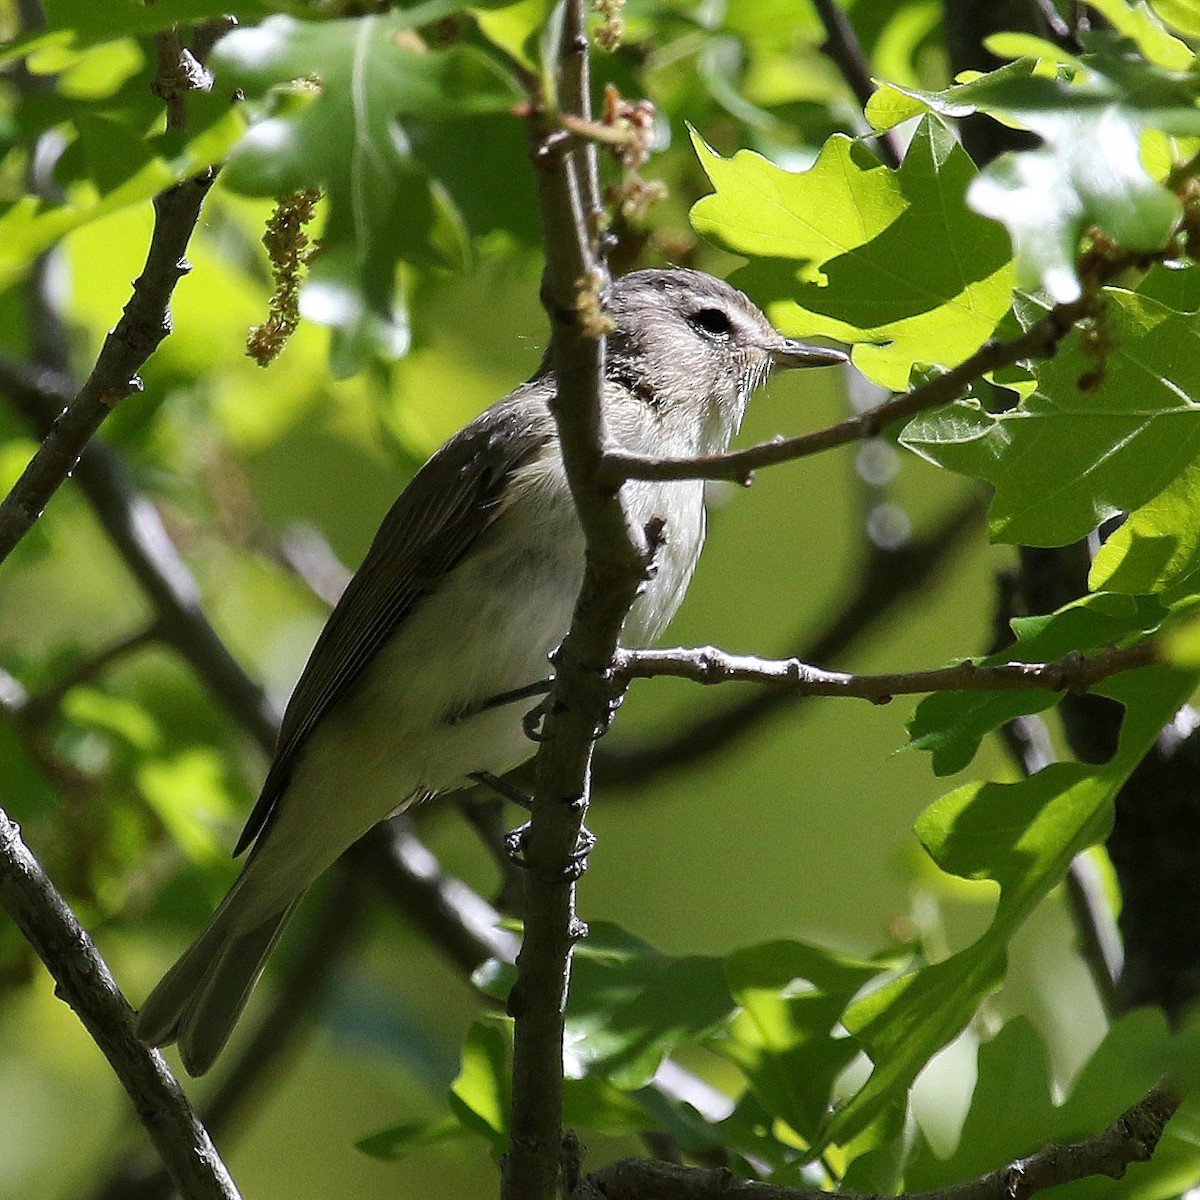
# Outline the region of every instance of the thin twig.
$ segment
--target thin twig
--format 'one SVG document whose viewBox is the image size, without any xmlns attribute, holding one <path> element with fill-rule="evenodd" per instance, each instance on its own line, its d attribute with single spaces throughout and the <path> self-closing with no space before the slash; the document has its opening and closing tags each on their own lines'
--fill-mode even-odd
<svg viewBox="0 0 1200 1200">
<path fill-rule="evenodd" d="M 856 32 L 847 15 L 834 0 L 814 0 L 814 4 L 826 32 L 826 38 L 820 49 L 837 67 L 853 92 L 860 107 L 864 109 L 876 88 Z M 871 137 L 884 161 L 894 169 L 898 167 L 903 157 L 903 149 L 895 129 Z"/>
<path fill-rule="evenodd" d="M 1011 1200 L 1028 1197 L 1057 1186 L 1092 1177 L 1123 1178 L 1129 1165 L 1150 1160 L 1167 1124 L 1179 1106 L 1180 1097 L 1168 1088 L 1157 1088 L 1124 1112 L 1103 1132 L 1071 1144 L 1049 1146 L 975 1179 L 933 1191 L 903 1195 L 896 1200 Z M 657 1200 L 828 1200 L 829 1192 L 734 1178 L 729 1170 L 691 1167 L 651 1160 L 624 1160 L 586 1176 L 571 1200 L 590 1200 L 601 1195 L 607 1200 L 639 1200 L 652 1195 Z M 841 1200 L 870 1200 L 859 1194 L 840 1191 Z"/>
<path fill-rule="evenodd" d="M 142 1046 L 134 1033 L 133 1012 L 91 940 L 24 843 L 17 826 L 0 809 L 0 902 L 56 980 L 56 993 L 72 1008 L 108 1061 L 126 1091 L 175 1184 L 189 1200 L 238 1200 L 239 1194 L 216 1149 L 160 1053 Z"/>
<path fill-rule="evenodd" d="M 804 661 L 836 662 L 884 618 L 895 613 L 904 601 L 923 593 L 939 571 L 944 570 L 968 533 L 979 526 L 984 506 L 975 495 L 935 526 L 896 550 L 873 549 L 863 569 L 856 573 L 853 588 L 834 605 L 834 614 L 827 625 L 800 645 L 794 656 Z M 744 700 L 694 722 L 660 740 L 625 748 L 601 746 L 597 752 L 596 779 L 599 784 L 643 789 L 664 771 L 695 765 L 721 752 L 762 722 L 787 707 L 789 712 L 810 698 L 780 689 L 756 689 Z"/>
<path fill-rule="evenodd" d="M 235 660 L 201 609 L 199 586 L 170 539 L 152 502 L 134 487 L 120 459 L 104 445 L 95 442 L 86 446 L 73 477 L 95 510 L 101 524 L 153 606 L 160 634 L 196 672 L 217 700 L 269 755 L 276 740 L 279 718 L 259 686 Z M 372 834 L 352 853 L 371 864 L 376 876 L 389 880 L 387 895 L 406 917 L 453 960 L 471 969 L 480 962 L 478 946 L 486 946 L 487 954 L 512 957 L 512 934 L 493 928 L 498 917 L 486 902 L 461 882 L 442 874 L 431 854 L 411 834 L 392 843 L 383 829 Z M 33 427 L 40 430 L 70 385 L 58 372 L 35 370 L 0 355 L 0 392 L 6 392 Z M 252 1082 L 235 1065 L 234 1071 L 246 1083 Z"/>
<path fill-rule="evenodd" d="M 1095 292 L 1088 286 L 1080 299 L 1055 306 L 1025 332 L 1008 340 L 991 340 L 956 367 L 879 406 L 827 428 L 792 438 L 780 438 L 738 451 L 694 458 L 658 457 L 634 453 L 613 445 L 605 448 L 601 476 L 613 488 L 628 479 L 665 480 L 696 479 L 721 479 L 747 485 L 756 469 L 812 455 L 845 444 L 875 436 L 893 424 L 957 400 L 971 383 L 988 372 L 1023 360 L 1051 356 L 1064 336 L 1092 307 Z M 1110 278 L 1140 258 L 1118 254 L 1113 257 L 1105 277 Z"/>
<path fill-rule="evenodd" d="M 49 685 L 30 694 L 23 705 L 21 715 L 22 719 L 36 725 L 41 724 L 48 720 L 70 690 L 94 679 L 116 662 L 156 642 L 160 638 L 157 624 L 153 623 L 120 638 L 64 671 Z"/>
<path fill-rule="evenodd" d="M 245 673 L 202 611 L 200 587 L 174 545 L 153 502 L 133 485 L 120 459 L 104 444 L 92 443 L 84 447 L 72 477 L 90 503 L 106 533 L 152 605 L 160 637 L 188 662 L 202 681 L 269 755 L 275 745 L 279 716 L 259 685 Z M 39 435 L 46 431 L 63 397 L 72 393 L 71 382 L 59 372 L 32 368 L 0 354 L 0 388 Z"/>
<path fill-rule="evenodd" d="M 710 646 L 651 650 L 618 649 L 613 660 L 614 675 L 626 679 L 668 676 L 707 685 L 731 682 L 752 682 L 785 689 L 796 694 L 862 698 L 879 705 L 890 702 L 895 696 L 947 691 L 1085 691 L 1110 675 L 1155 663 L 1158 646 L 1150 640 L 1125 648 L 1109 648 L 1088 656 L 1075 652 L 1053 662 L 1013 662 L 988 667 L 969 661 L 949 667 L 903 672 L 858 675 L 824 670 L 794 658 L 771 660 L 748 655 L 733 655 Z"/>
</svg>

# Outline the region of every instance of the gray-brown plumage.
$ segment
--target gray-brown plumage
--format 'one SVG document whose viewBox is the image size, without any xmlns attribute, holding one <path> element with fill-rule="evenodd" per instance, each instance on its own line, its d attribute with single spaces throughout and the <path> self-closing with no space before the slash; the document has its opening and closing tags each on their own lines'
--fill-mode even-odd
<svg viewBox="0 0 1200 1200">
<path fill-rule="evenodd" d="M 373 824 L 416 800 L 463 785 L 473 773 L 502 774 L 533 754 L 521 721 L 530 703 L 487 704 L 549 676 L 548 657 L 566 633 L 583 572 L 583 538 L 566 482 L 548 402 L 556 385 L 545 363 L 535 378 L 495 404 L 441 448 L 399 496 L 314 647 L 284 716 L 277 751 L 236 852 L 253 845 L 244 869 L 200 936 L 154 990 L 138 1017 L 138 1034 L 151 1045 L 177 1042 L 187 1071 L 204 1073 L 222 1049 L 293 907 L 320 873 Z M 609 339 L 603 407 L 609 434 L 629 450 L 662 456 L 723 452 L 742 421 L 747 399 L 772 368 L 838 362 L 842 355 L 784 339 L 745 296 L 718 279 L 695 271 L 655 270 L 634 273 L 614 283 L 608 307 L 617 327 Z M 681 602 L 704 540 L 703 483 L 629 481 L 621 492 L 636 525 L 663 518 L 666 532 L 654 575 L 632 609 L 621 640 L 635 646 L 657 638 Z"/>
</svg>

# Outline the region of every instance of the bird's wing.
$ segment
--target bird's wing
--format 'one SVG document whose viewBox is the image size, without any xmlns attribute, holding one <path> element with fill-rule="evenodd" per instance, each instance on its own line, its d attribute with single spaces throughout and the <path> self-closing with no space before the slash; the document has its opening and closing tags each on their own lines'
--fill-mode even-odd
<svg viewBox="0 0 1200 1200">
<path fill-rule="evenodd" d="M 497 403 L 447 443 L 415 476 L 385 517 L 362 564 L 344 592 L 317 641 L 284 714 L 275 756 L 260 796 L 234 849 L 237 856 L 262 832 L 285 789 L 300 750 L 321 719 L 343 696 L 395 629 L 419 602 L 461 559 L 495 518 L 505 482 L 512 472 L 538 452 L 552 436 L 553 426 L 544 403 L 551 385 L 536 380 Z M 529 399 L 544 401 L 531 409 Z"/>
</svg>

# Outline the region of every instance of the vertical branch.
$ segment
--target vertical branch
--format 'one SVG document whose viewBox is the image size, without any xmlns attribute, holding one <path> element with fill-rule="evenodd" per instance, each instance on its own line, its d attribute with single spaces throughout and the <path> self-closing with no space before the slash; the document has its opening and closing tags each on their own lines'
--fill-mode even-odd
<svg viewBox="0 0 1200 1200">
<path fill-rule="evenodd" d="M 606 723 L 612 699 L 610 668 L 620 630 L 645 573 L 645 537 L 630 528 L 619 494 L 599 480 L 604 430 L 601 406 L 605 350 L 601 304 L 607 279 L 598 250 L 594 165 L 565 148 L 557 114 L 533 104 L 529 124 L 546 255 L 542 297 L 551 321 L 551 355 L 558 386 L 551 408 L 557 424 L 567 476 L 587 542 L 585 576 L 569 633 L 557 654 L 554 687 L 547 702 L 535 772 L 534 802 L 523 845 L 526 870 L 526 920 L 517 978 L 508 1003 L 515 1027 L 510 1143 L 501 1187 L 504 1200 L 550 1200 L 558 1194 L 562 1155 L 563 1035 L 571 950 L 586 930 L 575 913 L 575 880 L 580 870 L 593 741 Z M 557 97 L 586 111 L 588 45 L 585 32 L 583 0 L 567 0 L 559 52 Z"/>
<path fill-rule="evenodd" d="M 560 52 L 559 101 L 561 111 L 574 114 L 584 120 L 590 120 L 592 115 L 590 57 L 583 5 L 570 3 L 566 6 Z M 595 142 L 584 139 L 574 147 L 567 158 L 573 175 L 584 227 L 591 242 L 591 253 L 599 259 L 598 236 L 603 215 L 600 199 L 598 152 Z"/>
</svg>

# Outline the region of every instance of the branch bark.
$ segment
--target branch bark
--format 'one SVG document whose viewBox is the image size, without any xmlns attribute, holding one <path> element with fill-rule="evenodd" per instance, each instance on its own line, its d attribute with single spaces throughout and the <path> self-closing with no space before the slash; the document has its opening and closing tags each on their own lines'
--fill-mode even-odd
<svg viewBox="0 0 1200 1200">
<path fill-rule="evenodd" d="M 171 330 L 169 302 L 176 283 L 191 269 L 184 254 L 216 172 L 211 168 L 161 192 L 154 200 L 155 226 L 146 262 L 120 320 L 107 336 L 93 370 L 71 403 L 59 414 L 26 469 L 0 506 L 0 562 L 4 561 L 41 514 L 49 500 L 74 469 L 84 448 L 117 401 L 142 387 L 137 372 Z"/>
<path fill-rule="evenodd" d="M 89 937 L 24 843 L 17 826 L 0 809 L 0 902 L 43 961 L 56 983 L 56 993 L 72 1008 L 108 1061 L 129 1096 L 174 1183 L 189 1200 L 239 1200 L 239 1194 L 207 1132 L 162 1057 L 139 1042 L 133 1028 L 133 1011 Z"/>
<path fill-rule="evenodd" d="M 626 680 L 664 676 L 686 679 L 705 685 L 733 682 L 753 682 L 784 689 L 796 695 L 844 696 L 865 699 L 875 704 L 889 703 L 895 696 L 946 691 L 1019 691 L 1041 689 L 1056 691 L 1084 691 L 1109 675 L 1155 663 L 1158 649 L 1152 640 L 1124 648 L 1111 647 L 1089 656 L 1073 653 L 1053 662 L 1016 662 L 984 667 L 968 661 L 954 666 L 907 672 L 857 675 L 823 670 L 794 658 L 770 660 L 747 655 L 733 655 L 710 646 L 653 650 L 617 649 L 613 662 L 614 674 Z"/>
<path fill-rule="evenodd" d="M 933 1191 L 903 1195 L 898 1200 L 1021 1200 L 1054 1187 L 1092 1177 L 1122 1178 L 1130 1164 L 1150 1160 L 1181 1098 L 1168 1088 L 1157 1088 L 1122 1114 L 1102 1133 L 1065 1146 L 1051 1145 L 978 1178 Z M 738 1179 L 725 1169 L 696 1168 L 649 1160 L 624 1160 L 585 1177 L 570 1200 L 642 1200 L 649 1195 L 658 1200 L 828 1200 L 829 1191 L 791 1187 Z M 853 1193 L 838 1192 L 842 1200 L 876 1200 Z"/>
<path fill-rule="evenodd" d="M 856 32 L 848 16 L 835 0 L 814 0 L 814 5 L 826 32 L 826 38 L 821 47 L 821 52 L 835 64 L 853 92 L 860 107 L 864 109 L 875 89 L 867 60 Z M 886 163 L 894 169 L 898 167 L 903 157 L 901 141 L 893 129 L 869 138 Z"/>
<path fill-rule="evenodd" d="M 526 914 L 524 936 L 508 1010 L 515 1020 L 513 1082 L 509 1149 L 503 1170 L 502 1195 L 506 1200 L 550 1200 L 557 1195 L 561 1171 L 564 1014 L 572 946 L 586 932 L 575 911 L 575 878 L 589 793 L 592 750 L 597 731 L 606 724 L 613 693 L 608 673 L 621 628 L 646 571 L 646 548 L 640 532 L 631 529 L 617 489 L 605 485 L 600 470 L 604 428 L 600 404 L 604 373 L 605 342 L 581 322 L 578 301 L 582 290 L 602 299 L 607 277 L 597 246 L 593 176 L 588 147 L 572 148 L 551 136 L 560 125 L 559 115 L 534 101 L 529 122 L 546 254 L 542 296 L 552 324 L 551 352 L 557 384 L 553 408 L 569 482 L 586 540 L 585 576 L 569 633 L 556 657 L 554 685 L 545 708 L 541 745 L 534 764 L 534 801 L 523 844 L 526 873 Z M 583 0 L 567 0 L 559 49 L 557 99 L 584 120 L 590 119 L 586 90 L 588 51 Z"/>
</svg>

